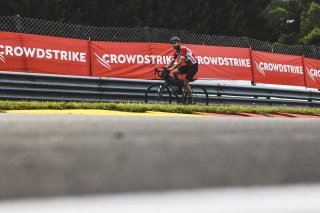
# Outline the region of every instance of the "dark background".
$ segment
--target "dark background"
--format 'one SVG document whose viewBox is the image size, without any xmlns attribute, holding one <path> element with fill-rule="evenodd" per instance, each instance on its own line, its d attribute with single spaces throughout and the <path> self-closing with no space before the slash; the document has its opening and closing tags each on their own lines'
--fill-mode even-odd
<svg viewBox="0 0 320 213">
<path fill-rule="evenodd" d="M 246 36 L 266 41 L 283 43 L 284 44 L 311 44 L 320 45 L 320 0 L 218 0 L 214 1 L 208 0 L 132 0 L 128 1 L 120 0 L 0 0 L 0 16 L 10 16 L 18 14 L 23 17 L 35 18 L 77 24 L 82 24 L 96 26 L 139 27 L 143 27 L 147 26 L 161 28 L 186 30 L 197 33 L 215 35 L 238 36 Z"/>
</svg>

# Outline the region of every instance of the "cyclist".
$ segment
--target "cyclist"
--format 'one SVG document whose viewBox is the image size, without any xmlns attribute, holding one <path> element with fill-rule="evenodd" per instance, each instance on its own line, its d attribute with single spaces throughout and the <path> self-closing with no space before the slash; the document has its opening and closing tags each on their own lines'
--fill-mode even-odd
<svg viewBox="0 0 320 213">
<path fill-rule="evenodd" d="M 170 71 L 173 70 L 173 74 L 175 79 L 178 86 L 177 94 L 182 94 L 182 87 L 183 85 L 186 90 L 188 96 L 187 103 L 192 103 L 192 91 L 190 86 L 189 83 L 193 78 L 198 71 L 198 62 L 196 58 L 190 49 L 184 46 L 181 46 L 181 40 L 177 37 L 172 37 L 171 40 L 170 40 L 173 46 L 174 50 L 174 54 L 173 59 L 166 67 L 166 69 Z M 180 79 L 180 74 L 186 74 L 186 78 L 183 80 Z"/>
</svg>

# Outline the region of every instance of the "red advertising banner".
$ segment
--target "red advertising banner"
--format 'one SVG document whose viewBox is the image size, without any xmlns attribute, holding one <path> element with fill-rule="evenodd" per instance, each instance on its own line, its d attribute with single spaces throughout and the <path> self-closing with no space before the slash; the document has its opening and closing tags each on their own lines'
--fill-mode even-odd
<svg viewBox="0 0 320 213">
<path fill-rule="evenodd" d="M 320 89 L 320 61 L 318 60 L 306 58 L 304 58 L 304 67 L 305 73 L 306 87 Z"/>
<path fill-rule="evenodd" d="M 167 44 L 143 43 L 108 42 L 97 42 L 91 41 L 91 48 L 92 74 L 93 76 L 110 77 L 126 78 L 147 79 L 155 79 L 154 68 L 160 68 L 168 64 L 172 59 L 172 49 L 171 45 Z"/>
<path fill-rule="evenodd" d="M 124 78 L 155 79 L 154 68 L 160 68 L 170 63 L 173 58 L 174 51 L 172 45 L 168 44 L 152 43 L 137 43 L 115 42 L 91 42 L 91 50 L 92 72 L 93 76 L 117 77 Z M 252 75 L 250 57 L 250 50 L 245 48 L 238 48 L 220 47 L 196 45 L 186 45 L 196 56 L 199 63 L 199 71 L 195 77 L 198 78 L 216 78 L 223 79 L 246 80 L 252 80 Z"/>
<path fill-rule="evenodd" d="M 86 76 L 116 77 L 121 78 L 150 79 L 155 79 L 154 68 L 160 68 L 169 64 L 173 57 L 174 51 L 171 44 L 151 43 L 105 42 L 91 42 L 84 40 L 62 38 L 18 33 L 4 32 L 0 32 L 0 70 L 5 71 L 30 72 L 41 73 Z M 197 58 L 199 65 L 199 71 L 194 78 L 224 79 L 233 80 L 247 80 L 262 83 L 301 86 L 306 86 L 312 88 L 320 88 L 320 61 L 303 57 L 255 51 L 251 51 L 247 48 L 218 47 L 214 46 L 192 45 L 186 45 L 190 49 Z"/>
<path fill-rule="evenodd" d="M 252 73 L 250 55 L 250 49 L 246 48 L 220 47 L 215 46 L 193 45 L 185 45 L 190 48 L 197 57 L 200 67 L 200 71 L 196 77 L 201 78 L 213 78 L 217 79 L 240 80 L 246 80 L 253 81 Z"/>
<path fill-rule="evenodd" d="M 262 52 L 256 51 L 252 51 L 252 61 L 254 76 L 254 81 L 257 83 L 278 84 L 285 85 L 301 86 L 305 86 L 303 68 L 303 62 L 301 56 L 295 56 L 279 54 Z"/>
<path fill-rule="evenodd" d="M 38 73 L 57 74 L 85 76 L 90 76 L 89 47 L 89 42 L 85 40 L 71 39 L 62 38 L 18 33 L 0 32 L 0 70 L 5 71 L 30 72 Z"/>
</svg>

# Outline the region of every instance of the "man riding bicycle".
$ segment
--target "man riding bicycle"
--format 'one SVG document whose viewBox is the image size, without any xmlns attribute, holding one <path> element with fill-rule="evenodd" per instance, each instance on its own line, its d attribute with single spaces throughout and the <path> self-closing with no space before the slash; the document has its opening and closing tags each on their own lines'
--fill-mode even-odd
<svg viewBox="0 0 320 213">
<path fill-rule="evenodd" d="M 166 69 L 170 71 L 173 70 L 173 74 L 177 85 L 178 85 L 178 89 L 177 92 L 178 94 L 182 94 L 182 87 L 183 85 L 186 90 L 188 98 L 187 102 L 192 104 L 192 91 L 189 83 L 193 78 L 198 71 L 198 62 L 196 58 L 190 49 L 184 46 L 181 46 L 181 40 L 177 37 L 172 37 L 171 40 L 172 45 L 173 43 L 174 53 L 173 59 L 166 67 Z M 180 74 L 186 74 L 186 78 L 183 80 L 180 79 Z M 185 65 L 181 64 L 185 63 Z"/>
</svg>

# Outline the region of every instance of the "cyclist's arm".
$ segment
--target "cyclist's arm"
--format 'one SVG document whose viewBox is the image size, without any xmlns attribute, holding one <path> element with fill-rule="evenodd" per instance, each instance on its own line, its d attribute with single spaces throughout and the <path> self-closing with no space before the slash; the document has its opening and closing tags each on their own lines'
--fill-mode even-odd
<svg viewBox="0 0 320 213">
<path fill-rule="evenodd" d="M 166 67 L 166 69 L 170 69 L 174 64 L 175 60 L 173 59 Z"/>
<path fill-rule="evenodd" d="M 181 66 L 184 61 L 184 57 L 180 57 L 179 61 L 170 68 L 168 69 L 170 70 L 174 70 Z"/>
</svg>

